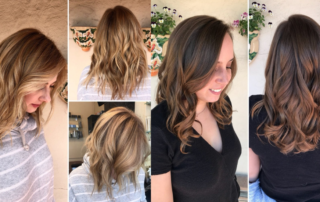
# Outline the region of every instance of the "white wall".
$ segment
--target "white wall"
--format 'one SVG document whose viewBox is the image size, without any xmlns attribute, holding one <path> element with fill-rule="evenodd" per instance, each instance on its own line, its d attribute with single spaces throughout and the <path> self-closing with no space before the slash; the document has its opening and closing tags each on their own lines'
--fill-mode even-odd
<svg viewBox="0 0 320 202">
<path fill-rule="evenodd" d="M 247 174 L 248 140 L 248 113 L 247 74 L 247 37 L 244 37 L 238 34 L 238 28 L 233 31 L 234 50 L 238 65 L 238 71 L 229 91 L 228 94 L 232 102 L 233 108 L 236 112 L 233 113 L 233 125 L 242 145 L 242 154 L 238 164 L 237 173 L 242 174 Z M 156 1 L 152 0 L 150 5 L 156 4 L 158 5 L 157 10 L 161 9 L 165 6 L 177 10 L 178 15 L 182 15 L 184 19 L 197 15 L 210 15 L 218 18 L 229 24 L 236 20 L 240 19 L 240 15 L 247 10 L 247 0 L 226 0 L 222 1 L 204 0 L 190 1 L 178 0 L 174 1 L 166 0 L 158 0 Z M 155 96 L 158 79 L 158 77 L 152 77 L 152 109 L 155 105 Z"/>
<path fill-rule="evenodd" d="M 273 28 L 265 27 L 260 31 L 259 46 L 259 51 L 257 55 L 254 59 L 250 64 L 249 79 L 249 95 L 259 94 L 263 94 L 264 92 L 265 79 L 264 74 L 265 66 L 272 40 L 277 27 L 282 21 L 287 20 L 290 15 L 297 14 L 303 14 L 308 16 L 312 18 L 320 24 L 320 11 L 319 13 L 320 5 L 320 1 L 308 0 L 302 0 L 280 1 L 264 0 L 263 3 L 266 4 L 267 10 L 273 10 L 273 16 L 266 16 L 266 22 L 273 22 Z M 254 0 L 250 0 L 250 8 L 252 7 L 251 4 Z"/>
<path fill-rule="evenodd" d="M 69 16 L 69 26 L 97 26 L 99 21 L 106 9 L 116 7 L 114 6 L 120 5 L 124 6 L 130 9 L 134 14 L 136 16 L 142 27 L 150 27 L 151 16 L 150 13 L 150 0 L 124 0 L 120 1 L 116 0 L 110 0 L 106 1 L 102 0 L 69 0 L 69 7 L 70 11 Z M 77 88 L 82 70 L 87 66 L 91 65 L 91 58 L 93 51 L 93 47 L 87 52 L 82 51 L 80 47 L 74 43 L 72 37 L 72 33 L 69 29 L 69 41 L 68 39 L 69 47 L 69 100 L 77 100 Z"/>
</svg>

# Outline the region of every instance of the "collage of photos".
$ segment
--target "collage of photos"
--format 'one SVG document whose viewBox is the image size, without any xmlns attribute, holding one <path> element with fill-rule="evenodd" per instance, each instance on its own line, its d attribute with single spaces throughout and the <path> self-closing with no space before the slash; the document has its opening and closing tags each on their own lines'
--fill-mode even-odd
<svg viewBox="0 0 320 202">
<path fill-rule="evenodd" d="M 0 73 L 0 202 L 252 202 L 320 202 L 320 1 L 310 0 L 293 0 L 289 1 L 271 0 L 258 1 L 250 0 L 200 0 L 196 1 L 142 0 L 60 0 L 50 1 L 30 0 L 8 1 L 0 0 Z"/>
</svg>

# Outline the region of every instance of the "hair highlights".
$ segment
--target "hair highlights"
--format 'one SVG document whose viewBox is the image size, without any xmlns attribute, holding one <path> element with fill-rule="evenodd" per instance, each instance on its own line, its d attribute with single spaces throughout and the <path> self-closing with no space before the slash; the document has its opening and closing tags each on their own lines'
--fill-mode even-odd
<svg viewBox="0 0 320 202">
<path fill-rule="evenodd" d="M 115 8 L 106 10 L 101 19 L 98 25 L 96 33 L 96 41 L 94 45 L 94 51 L 90 68 L 87 78 L 83 82 L 84 85 L 88 86 L 92 78 L 94 78 L 94 85 L 98 87 L 98 92 L 104 95 L 106 86 L 109 86 L 112 91 L 111 99 L 123 99 L 129 93 L 130 97 L 133 91 L 141 86 L 143 80 L 147 75 L 148 70 L 146 52 L 143 43 L 143 36 L 140 24 L 132 12 L 128 9 L 122 6 L 116 6 Z"/>
<path fill-rule="evenodd" d="M 52 90 L 50 94 L 52 96 L 50 117 L 54 104 L 54 97 L 58 94 L 57 89 L 65 82 L 66 76 L 66 62 L 54 43 L 38 30 L 34 29 L 23 29 L 11 35 L 1 42 L 0 47 L 0 107 L 1 111 L 0 116 L 0 141 L 13 128 L 20 122 L 21 122 L 26 112 L 26 108 L 24 100 L 24 96 L 40 89 L 47 83 L 49 79 L 58 74 L 55 87 Z M 41 116 L 45 103 L 44 103 L 32 114 L 36 121 L 38 126 L 38 134 L 42 127 L 42 123 Z"/>
<path fill-rule="evenodd" d="M 169 40 L 166 55 L 159 69 L 159 83 L 157 91 L 157 102 L 159 103 L 163 100 L 167 101 L 170 113 L 167 122 L 167 128 L 182 141 L 180 149 L 184 154 L 185 146 L 190 146 L 189 141 L 191 137 L 198 137 L 193 131 L 192 125 L 195 120 L 197 100 L 196 92 L 204 87 L 214 73 L 224 37 L 227 34 L 231 35 L 228 25 L 213 17 L 207 16 L 196 16 L 185 20 L 177 26 L 171 35 Z M 208 107 L 215 118 L 219 127 L 231 123 L 232 107 L 225 99 L 225 94 L 226 88 L 222 92 L 218 101 L 213 103 L 208 103 Z M 231 82 L 235 75 L 237 70 L 236 59 L 234 59 L 231 68 L 232 75 Z"/>
<path fill-rule="evenodd" d="M 139 184 L 137 179 L 139 170 L 142 167 L 145 160 L 150 153 L 149 145 L 145 133 L 144 127 L 140 119 L 131 111 L 123 107 L 116 107 L 101 115 L 101 116 L 96 123 L 92 134 L 87 139 L 86 144 L 90 159 L 90 170 L 93 176 L 94 182 L 94 190 L 100 191 L 105 184 L 106 188 L 107 194 L 112 199 L 112 181 L 114 178 L 119 186 L 120 190 L 125 186 L 125 178 L 130 180 L 136 188 Z"/>
<path fill-rule="evenodd" d="M 258 134 L 266 137 L 269 141 L 279 148 L 282 153 L 286 154 L 292 151 L 296 153 L 311 151 L 317 147 L 320 135 L 320 125 L 319 123 L 320 109 L 320 26 L 313 20 L 307 16 L 299 15 L 291 15 L 288 20 L 283 22 L 278 26 L 271 45 L 265 71 L 266 82 L 265 87 L 265 95 L 262 101 L 258 102 L 252 109 L 251 116 L 253 117 L 256 111 L 258 113 L 263 106 L 266 109 L 267 117 L 257 130 L 263 126 L 263 134 Z"/>
</svg>

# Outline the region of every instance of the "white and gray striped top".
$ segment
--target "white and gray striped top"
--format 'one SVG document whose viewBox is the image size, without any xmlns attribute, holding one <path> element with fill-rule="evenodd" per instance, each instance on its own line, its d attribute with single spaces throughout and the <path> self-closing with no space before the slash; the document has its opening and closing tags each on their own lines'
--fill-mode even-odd
<svg viewBox="0 0 320 202">
<path fill-rule="evenodd" d="M 83 159 L 84 159 L 84 163 L 80 166 L 71 172 L 69 178 L 69 202 L 86 202 L 90 201 L 97 202 L 147 202 L 146 199 L 144 189 L 144 184 L 145 174 L 142 168 L 140 168 L 138 177 L 139 185 L 135 191 L 134 183 L 127 182 L 126 186 L 121 190 L 119 190 L 119 186 L 117 184 L 113 185 L 113 189 L 112 193 L 114 198 L 110 199 L 107 195 L 106 188 L 103 186 L 102 191 L 98 192 L 92 192 L 94 187 L 94 183 L 93 178 L 90 171 L 89 158 L 86 153 Z"/>
<path fill-rule="evenodd" d="M 106 90 L 105 94 L 98 93 L 97 87 L 94 86 L 94 78 L 92 78 L 88 86 L 82 84 L 86 77 L 90 69 L 90 66 L 86 66 L 83 70 L 80 77 L 79 86 L 78 84 L 77 100 L 93 100 L 91 101 L 98 100 L 100 101 L 105 100 L 111 100 L 112 90 L 107 86 L 105 92 Z M 133 91 L 131 97 L 128 93 L 125 97 L 124 100 L 130 100 L 134 101 L 138 100 L 145 101 L 150 101 L 151 99 L 151 75 L 152 74 L 148 73 L 146 78 L 144 78 L 143 82 L 142 80 L 143 86 L 138 87 L 140 88 Z"/>
<path fill-rule="evenodd" d="M 11 131 L 11 134 L 6 135 L 2 140 L 2 147 L 0 144 L 0 202 L 31 202 L 54 201 L 53 191 L 54 185 L 54 177 L 52 157 L 46 142 L 42 130 L 39 136 L 36 136 L 37 130 L 37 125 L 34 119 L 30 116 L 26 116 L 20 126 Z M 23 138 L 25 138 L 26 145 L 23 144 Z"/>
</svg>

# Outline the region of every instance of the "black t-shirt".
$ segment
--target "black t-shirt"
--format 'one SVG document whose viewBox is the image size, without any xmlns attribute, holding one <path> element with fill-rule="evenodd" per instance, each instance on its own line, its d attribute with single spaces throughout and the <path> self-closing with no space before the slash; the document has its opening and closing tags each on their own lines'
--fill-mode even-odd
<svg viewBox="0 0 320 202">
<path fill-rule="evenodd" d="M 284 202 L 285 201 L 295 202 L 314 201 L 320 201 L 320 142 L 318 145 L 318 149 L 304 153 L 296 154 L 291 153 L 286 155 L 282 154 L 277 147 L 269 143 L 267 139 L 263 136 L 258 137 L 256 134 L 257 127 L 262 123 L 267 116 L 266 108 L 262 108 L 258 115 L 249 118 L 249 146 L 259 157 L 262 167 L 259 176 L 261 188 L 268 196 L 278 201 Z M 251 110 L 255 103 L 263 99 L 263 95 L 254 95 L 249 98 L 250 110 L 251 115 Z M 258 130 L 259 134 L 263 134 L 263 127 Z"/>
<path fill-rule="evenodd" d="M 241 146 L 238 138 L 233 128 L 232 124 L 224 126 L 224 130 L 219 128 L 222 140 L 222 153 L 218 152 L 202 138 L 192 138 L 191 147 L 187 145 L 185 151 L 189 154 L 182 154 L 180 150 L 181 141 L 177 136 L 168 131 L 166 125 L 166 121 L 169 113 L 168 109 L 167 102 L 163 101 L 152 110 L 151 131 L 152 136 L 151 169 L 152 175 L 164 174 L 171 171 L 171 178 L 174 200 L 174 202 L 233 202 L 237 201 L 240 193 L 240 189 L 235 176 L 237 165 L 241 152 Z M 230 102 L 228 97 L 225 99 Z M 196 135 L 197 133 L 194 129 Z"/>
</svg>

